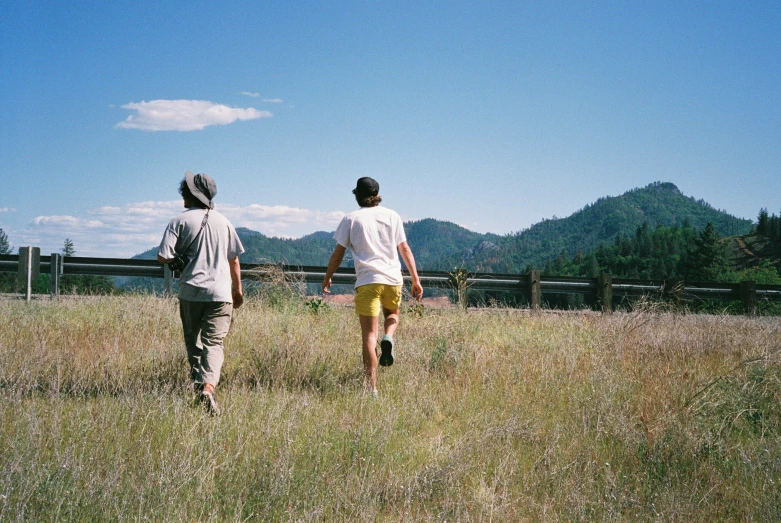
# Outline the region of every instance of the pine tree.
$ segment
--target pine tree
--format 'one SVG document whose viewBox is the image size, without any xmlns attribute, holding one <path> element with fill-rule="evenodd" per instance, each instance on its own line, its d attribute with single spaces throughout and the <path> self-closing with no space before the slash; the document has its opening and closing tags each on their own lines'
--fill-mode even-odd
<svg viewBox="0 0 781 523">
<path fill-rule="evenodd" d="M 776 243 L 781 239 L 781 217 L 777 217 L 774 213 L 770 218 L 767 219 L 767 232 L 763 233 Z"/>
<path fill-rule="evenodd" d="M 689 258 L 689 266 L 687 272 L 687 278 L 691 281 L 713 281 L 718 280 L 727 269 L 728 264 L 727 259 L 727 251 L 721 241 L 721 237 L 715 229 L 712 222 L 709 222 L 705 228 L 694 241 L 694 249 Z"/>
<path fill-rule="evenodd" d="M 584 269 L 583 270 L 582 276 L 594 278 L 600 274 L 600 267 L 597 258 L 593 253 L 589 253 L 585 258 L 585 262 L 583 265 Z"/>
<path fill-rule="evenodd" d="M 12 248 L 9 243 L 7 235 L 0 227 L 0 254 L 11 254 Z"/>
<path fill-rule="evenodd" d="M 643 222 L 642 226 L 638 227 L 636 233 L 637 252 L 642 257 L 650 257 L 653 250 L 653 243 L 650 236 L 647 222 Z"/>
<path fill-rule="evenodd" d="M 776 228 L 775 226 L 776 234 L 776 244 L 781 246 L 781 212 L 780 214 L 776 221 Z"/>
<path fill-rule="evenodd" d="M 758 234 L 768 236 L 769 234 L 768 222 L 769 216 L 766 208 L 761 208 L 758 217 L 757 225 L 756 229 Z"/>
<path fill-rule="evenodd" d="M 75 254 L 75 249 L 73 241 L 67 238 L 66 238 L 64 242 L 63 250 L 62 250 L 64 258 L 65 257 L 73 257 Z"/>
<path fill-rule="evenodd" d="M 14 292 L 15 289 L 16 275 L 11 273 L 0 273 L 0 292 Z M 0 227 L 0 254 L 11 254 L 12 248 L 9 243 L 6 233 Z"/>
</svg>

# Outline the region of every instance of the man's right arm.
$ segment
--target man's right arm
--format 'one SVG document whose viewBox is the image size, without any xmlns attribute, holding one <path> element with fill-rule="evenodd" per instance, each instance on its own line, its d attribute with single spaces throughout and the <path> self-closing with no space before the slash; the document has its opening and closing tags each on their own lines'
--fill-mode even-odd
<svg viewBox="0 0 781 523">
<path fill-rule="evenodd" d="M 158 248 L 157 261 L 162 264 L 169 264 L 174 261 L 174 257 L 176 256 L 175 247 L 178 237 L 177 231 L 174 225 L 174 219 L 167 226 L 165 230 L 160 244 Z"/>
<path fill-rule="evenodd" d="M 331 281 L 332 276 L 338 268 L 342 261 L 346 252 L 346 248 L 338 243 L 332 254 L 328 264 L 327 270 L 322 283 L 322 291 L 327 294 L 330 293 Z"/>
</svg>

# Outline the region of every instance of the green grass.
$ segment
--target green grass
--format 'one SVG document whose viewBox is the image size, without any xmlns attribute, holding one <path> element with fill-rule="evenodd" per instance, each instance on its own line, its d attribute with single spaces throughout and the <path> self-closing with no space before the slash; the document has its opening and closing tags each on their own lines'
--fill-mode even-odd
<svg viewBox="0 0 781 523">
<path fill-rule="evenodd" d="M 224 415 L 210 419 L 194 404 L 188 390 L 176 300 L 144 296 L 61 299 L 57 302 L 0 301 L 0 521 L 276 521 L 398 521 L 421 520 L 492 521 L 781 521 L 781 319 L 669 314 L 651 310 L 603 315 L 588 312 L 535 314 L 518 310 L 417 309 L 401 316 L 396 365 L 379 371 L 380 402 L 363 395 L 359 327 L 352 308 L 310 306 L 302 300 L 252 300 L 237 312 L 226 346 L 226 361 L 219 390 Z"/>
</svg>

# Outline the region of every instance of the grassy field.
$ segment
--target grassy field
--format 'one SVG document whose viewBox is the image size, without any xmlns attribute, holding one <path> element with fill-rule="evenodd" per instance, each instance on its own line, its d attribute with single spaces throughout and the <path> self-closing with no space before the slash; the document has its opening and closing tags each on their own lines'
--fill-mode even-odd
<svg viewBox="0 0 781 523">
<path fill-rule="evenodd" d="M 299 299 L 251 300 L 234 316 L 219 393 L 224 415 L 211 419 L 194 403 L 188 389 L 176 300 L 147 296 L 0 302 L 0 521 L 410 521 L 781 521 L 781 318 L 667 314 L 649 308 L 632 313 L 532 313 L 520 310 L 412 309 L 401 316 L 396 365 L 379 371 L 380 400 L 363 395 L 358 323 L 351 308 L 312 306 Z"/>
</svg>

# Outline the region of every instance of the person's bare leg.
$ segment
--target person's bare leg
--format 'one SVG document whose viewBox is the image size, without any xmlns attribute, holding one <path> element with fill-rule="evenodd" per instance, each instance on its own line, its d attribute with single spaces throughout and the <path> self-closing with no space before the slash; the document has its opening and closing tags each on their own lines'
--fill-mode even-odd
<svg viewBox="0 0 781 523">
<path fill-rule="evenodd" d="M 385 335 L 393 337 L 398 326 L 399 320 L 399 309 L 393 311 L 385 308 L 383 308 L 383 312 L 385 320 L 384 323 L 384 331 Z"/>
<path fill-rule="evenodd" d="M 383 308 L 383 313 L 385 318 L 384 325 L 385 335 L 380 342 L 381 350 L 379 361 L 380 366 L 392 366 L 394 361 L 393 352 L 393 335 L 394 335 L 399 322 L 399 310 L 390 310 L 384 307 Z"/>
<path fill-rule="evenodd" d="M 367 391 L 373 392 L 377 390 L 376 384 L 378 360 L 376 350 L 378 335 L 379 322 L 377 317 L 359 315 L 362 334 L 362 353 L 365 370 L 366 386 Z"/>
</svg>

